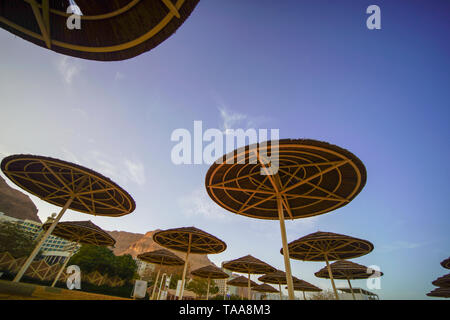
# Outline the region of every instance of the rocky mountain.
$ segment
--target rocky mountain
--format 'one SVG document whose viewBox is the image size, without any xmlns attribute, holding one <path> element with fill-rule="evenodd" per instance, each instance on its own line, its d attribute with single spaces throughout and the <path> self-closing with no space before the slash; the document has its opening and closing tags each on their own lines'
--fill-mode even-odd
<svg viewBox="0 0 450 320">
<path fill-rule="evenodd" d="M 20 219 L 27 219 L 38 222 L 41 222 L 37 214 L 38 210 L 30 198 L 30 197 L 18 190 L 11 188 L 0 175 L 0 212 L 3 212 L 5 215 Z"/>
<path fill-rule="evenodd" d="M 160 230 L 155 230 L 153 231 L 148 231 L 145 235 L 141 234 L 132 233 L 121 231 L 117 231 L 107 232 L 116 239 L 116 245 L 113 252 L 117 255 L 129 254 L 136 258 L 138 254 L 164 248 L 153 241 L 153 234 Z M 208 259 L 207 255 L 191 254 L 189 258 L 189 271 L 191 271 L 204 266 L 214 264 Z M 184 260 L 185 258 L 185 253 L 170 250 Z"/>
</svg>

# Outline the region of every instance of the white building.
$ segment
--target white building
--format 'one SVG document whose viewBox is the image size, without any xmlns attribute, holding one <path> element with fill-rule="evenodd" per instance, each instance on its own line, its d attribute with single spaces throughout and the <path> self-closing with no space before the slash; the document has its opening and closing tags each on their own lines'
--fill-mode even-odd
<svg viewBox="0 0 450 320">
<path fill-rule="evenodd" d="M 356 300 L 379 300 L 379 296 L 376 294 L 361 288 L 353 288 L 354 295 Z M 353 296 L 350 288 L 340 288 L 336 289 L 341 292 L 338 293 L 340 299 L 343 300 L 353 300 Z"/>
<path fill-rule="evenodd" d="M 42 253 L 40 258 L 44 259 L 47 263 L 52 264 L 59 262 L 63 263 L 69 254 L 75 244 L 75 243 L 66 240 L 52 235 L 50 235 L 41 247 Z M 22 231 L 30 236 L 34 240 L 43 235 L 42 223 L 26 219 L 25 220 L 19 219 L 5 215 L 3 212 L 0 212 L 0 222 L 5 221 L 16 223 Z"/>
</svg>

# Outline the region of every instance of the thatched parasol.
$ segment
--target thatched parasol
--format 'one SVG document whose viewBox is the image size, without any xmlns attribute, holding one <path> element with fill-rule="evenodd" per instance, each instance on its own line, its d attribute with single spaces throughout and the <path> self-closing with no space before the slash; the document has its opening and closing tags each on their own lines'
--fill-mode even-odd
<svg viewBox="0 0 450 320">
<path fill-rule="evenodd" d="M 63 222 L 59 222 L 55 227 L 51 234 L 75 243 L 72 248 L 59 271 L 51 286 L 54 287 L 66 266 L 69 260 L 77 248 L 78 244 L 87 244 L 101 246 L 114 246 L 116 242 L 114 238 L 112 237 L 105 231 L 90 221 L 67 221 Z M 43 230 L 48 230 L 52 224 L 51 222 L 47 222 L 42 225 Z"/>
<path fill-rule="evenodd" d="M 266 283 L 274 284 L 278 284 L 279 288 L 280 298 L 281 301 L 282 297 L 281 285 L 287 284 L 287 282 L 286 273 L 280 270 L 276 270 L 275 272 L 269 273 L 262 276 L 257 279 L 260 281 Z M 293 276 L 294 285 L 295 287 L 295 284 L 298 279 L 294 277 Z"/>
<path fill-rule="evenodd" d="M 186 252 L 184 267 L 182 278 L 180 299 L 182 299 L 183 295 L 187 266 L 190 253 L 205 254 L 216 254 L 224 251 L 226 248 L 225 242 L 210 234 L 194 227 L 184 227 L 182 228 L 177 228 L 159 231 L 153 235 L 153 240 L 160 245 L 173 250 L 182 252 Z"/>
<path fill-rule="evenodd" d="M 441 262 L 441 266 L 447 269 L 450 269 L 450 257 L 446 259 Z"/>
<path fill-rule="evenodd" d="M 266 293 L 275 293 L 280 292 L 273 287 L 268 284 L 264 283 L 265 284 L 256 285 L 258 286 L 253 287 L 253 291 L 261 292 Z"/>
<path fill-rule="evenodd" d="M 304 300 L 306 300 L 305 292 L 320 292 L 323 290 L 306 281 L 300 279 L 296 279 L 294 282 L 294 290 L 297 291 L 302 291 Z"/>
<path fill-rule="evenodd" d="M 329 261 L 355 258 L 367 254 L 373 250 L 373 244 L 368 241 L 344 235 L 334 233 L 317 231 L 318 232 L 307 235 L 289 243 L 289 253 L 291 258 L 306 261 L 325 261 L 327 266 L 335 295 L 337 300 L 339 300 L 332 273 L 329 263 Z M 283 248 L 279 251 L 283 254 Z"/>
<path fill-rule="evenodd" d="M 450 288 L 445 288 L 439 287 L 441 288 L 437 288 L 432 291 L 428 293 L 427 292 L 427 296 L 433 297 L 437 297 L 450 298 Z"/>
<path fill-rule="evenodd" d="M 207 295 L 206 299 L 209 300 L 209 296 L 210 282 L 211 279 L 226 279 L 230 276 L 219 268 L 213 265 L 208 265 L 195 270 L 191 272 L 191 276 L 192 275 L 199 277 L 208 279 L 207 294 Z"/>
<path fill-rule="evenodd" d="M 350 261 L 344 260 L 340 260 L 330 264 L 331 273 L 334 279 L 347 280 L 354 300 L 356 299 L 350 280 L 362 279 L 366 279 L 374 277 L 379 277 L 383 275 L 383 273 L 359 264 Z M 327 268 L 325 267 L 314 274 L 320 278 L 325 278 L 329 279 L 330 275 Z"/>
<path fill-rule="evenodd" d="M 301 139 L 294 140 L 286 139 L 255 144 L 239 149 L 222 157 L 211 166 L 206 176 L 206 189 L 211 198 L 218 204 L 225 209 L 238 214 L 259 219 L 279 220 L 284 253 L 285 268 L 290 299 L 294 299 L 294 295 L 284 219 L 294 219 L 314 216 L 326 213 L 348 204 L 364 187 L 366 180 L 366 171 L 362 162 L 354 155 L 345 149 L 323 142 L 313 140 Z"/>
<path fill-rule="evenodd" d="M 439 278 L 432 282 L 432 284 L 438 287 L 450 288 L 450 273 Z"/>
<path fill-rule="evenodd" d="M 137 255 L 138 259 L 148 263 L 159 264 L 160 266 L 164 265 L 173 266 L 180 266 L 184 264 L 184 260 L 183 260 L 176 255 L 170 251 L 165 249 L 160 249 L 148 252 Z M 160 268 L 157 274 L 150 299 L 153 300 L 155 292 L 161 269 Z"/>
<path fill-rule="evenodd" d="M 28 155 L 13 155 L 2 159 L 1 168 L 4 174 L 13 182 L 20 187 L 43 200 L 62 208 L 33 251 L 21 268 L 13 281 L 19 281 L 39 251 L 42 245 L 54 229 L 67 209 L 70 209 L 88 214 L 106 216 L 121 216 L 131 213 L 135 208 L 135 203 L 132 197 L 124 190 L 108 178 L 90 169 L 68 162 L 47 157 Z"/>
<path fill-rule="evenodd" d="M 264 262 L 250 255 L 248 255 L 243 257 L 223 263 L 222 266 L 226 269 L 240 273 L 244 273 L 248 275 L 248 281 L 247 285 L 248 289 L 248 299 L 252 298 L 251 297 L 251 289 L 250 282 L 251 284 L 250 274 L 263 274 L 277 271 L 276 269 Z"/>
<path fill-rule="evenodd" d="M 249 287 L 253 288 L 254 287 L 258 286 L 258 284 L 250 279 L 243 276 L 239 276 L 226 282 L 227 285 L 239 287 L 247 287 L 247 290 L 250 292 Z M 250 294 L 248 295 L 248 299 L 250 299 Z M 243 299 L 242 294 L 241 292 L 241 299 Z"/>
<path fill-rule="evenodd" d="M 200 0 L 123 0 L 105 1 L 75 0 L 83 15 L 75 16 L 69 8 L 69 0 L 62 1 L 42 0 L 0 1 L 0 27 L 24 39 L 42 47 L 67 55 L 85 59 L 105 61 L 120 60 L 131 58 L 154 48 L 173 34 L 189 16 Z M 80 28 L 70 29 L 76 18 L 80 18 Z"/>
</svg>

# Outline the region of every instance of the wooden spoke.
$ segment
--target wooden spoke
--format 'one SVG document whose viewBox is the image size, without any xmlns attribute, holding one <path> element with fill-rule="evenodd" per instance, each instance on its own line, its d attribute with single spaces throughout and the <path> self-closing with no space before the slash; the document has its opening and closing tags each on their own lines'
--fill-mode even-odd
<svg viewBox="0 0 450 320">
<path fill-rule="evenodd" d="M 180 15 L 177 9 L 173 4 L 171 1 L 172 0 L 163 0 L 161 1 L 165 4 L 172 14 L 178 18 L 180 18 Z"/>
</svg>

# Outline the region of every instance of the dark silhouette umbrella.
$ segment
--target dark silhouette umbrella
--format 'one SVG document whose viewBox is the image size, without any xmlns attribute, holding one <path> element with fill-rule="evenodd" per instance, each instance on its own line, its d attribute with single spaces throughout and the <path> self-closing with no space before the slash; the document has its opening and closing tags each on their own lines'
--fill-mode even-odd
<svg viewBox="0 0 450 320">
<path fill-rule="evenodd" d="M 264 293 L 275 293 L 280 292 L 273 287 L 268 284 L 264 283 L 259 285 L 258 285 L 252 288 L 254 289 L 251 290 Z"/>
<path fill-rule="evenodd" d="M 195 270 L 191 272 L 191 275 L 197 276 L 202 278 L 206 278 L 208 280 L 207 293 L 207 300 L 209 300 L 209 296 L 210 282 L 211 279 L 225 279 L 229 278 L 229 275 L 217 267 L 212 265 L 208 265 Z"/>
<path fill-rule="evenodd" d="M 12 155 L 3 159 L 1 163 L 1 169 L 6 176 L 18 186 L 45 201 L 62 208 L 19 271 L 13 281 L 18 283 L 39 251 L 42 245 L 54 229 L 67 209 L 73 210 L 88 214 L 113 217 L 126 215 L 134 211 L 135 203 L 132 197 L 123 189 L 106 177 L 90 169 L 68 162 L 52 158 L 32 155 Z"/>
<path fill-rule="evenodd" d="M 194 227 L 183 227 L 181 228 L 177 228 L 159 231 L 153 235 L 153 240 L 160 245 L 169 249 L 182 252 L 186 252 L 184 267 L 182 278 L 180 298 L 181 300 L 183 296 L 187 267 L 190 253 L 205 254 L 216 254 L 224 251 L 226 248 L 225 242 L 210 234 Z"/>
<path fill-rule="evenodd" d="M 248 291 L 250 291 L 248 288 L 249 286 L 253 288 L 254 287 L 258 286 L 259 285 L 255 282 L 243 276 L 239 276 L 226 282 L 227 285 L 239 287 L 247 287 Z M 248 299 L 250 299 L 250 293 L 248 296 Z M 241 295 L 241 299 L 243 299 L 242 294 Z"/>
<path fill-rule="evenodd" d="M 154 296 L 162 265 L 175 266 L 179 266 L 184 265 L 184 261 L 176 255 L 170 251 L 165 249 L 160 249 L 156 250 L 147 252 L 137 255 L 138 259 L 148 263 L 159 264 L 160 266 L 155 280 L 155 284 L 153 287 L 152 294 L 150 298 L 152 300 Z"/>
<path fill-rule="evenodd" d="M 330 264 L 331 273 L 334 279 L 347 280 L 354 300 L 356 299 L 350 280 L 363 279 L 374 277 L 379 277 L 383 275 L 383 273 L 372 269 L 362 265 L 352 262 L 344 260 L 340 260 Z M 315 276 L 322 278 L 330 278 L 328 268 L 325 267 L 315 273 Z"/>
<path fill-rule="evenodd" d="M 450 273 L 439 278 L 432 282 L 432 284 L 438 287 L 449 288 L 450 288 Z"/>
<path fill-rule="evenodd" d="M 447 269 L 450 269 L 450 257 L 446 259 L 441 262 L 441 266 Z"/>
<path fill-rule="evenodd" d="M 332 284 L 336 299 L 340 300 L 334 283 L 333 276 L 330 266 L 329 261 L 355 258 L 367 254 L 373 250 L 373 244 L 368 241 L 344 235 L 328 232 L 323 232 L 319 231 L 300 238 L 292 242 L 288 245 L 291 258 L 306 261 L 325 261 Z M 280 253 L 284 252 L 281 248 Z"/>
<path fill-rule="evenodd" d="M 275 272 L 269 273 L 262 276 L 258 278 L 258 280 L 265 283 L 276 284 L 279 286 L 280 299 L 281 301 L 282 297 L 281 285 L 287 284 L 286 275 L 286 273 L 280 270 L 276 270 Z M 295 284 L 298 279 L 294 277 L 293 276 L 294 285 L 295 287 Z"/>
<path fill-rule="evenodd" d="M 226 269 L 240 273 L 244 273 L 248 275 L 248 284 L 247 282 L 248 290 L 248 298 L 250 301 L 251 295 L 251 287 L 250 282 L 251 284 L 250 274 L 263 274 L 276 271 L 276 269 L 264 262 L 250 255 L 248 255 L 243 257 L 233 260 L 225 262 L 222 266 Z"/>
<path fill-rule="evenodd" d="M 362 162 L 354 155 L 345 149 L 323 142 L 305 139 L 283 139 L 250 145 L 236 150 L 218 159 L 209 169 L 206 176 L 206 188 L 209 195 L 218 205 L 231 212 L 253 218 L 275 220 L 279 220 L 283 247 L 285 268 L 290 299 L 294 299 L 294 293 L 284 220 L 310 217 L 326 213 L 348 204 L 364 187 L 366 180 L 366 171 Z"/>
<path fill-rule="evenodd" d="M 297 291 L 302 291 L 304 300 L 306 300 L 305 292 L 320 292 L 323 290 L 319 288 L 310 283 L 300 279 L 296 279 L 294 282 L 294 290 Z"/>
<path fill-rule="evenodd" d="M 437 288 L 427 294 L 427 296 L 434 297 L 450 298 L 450 288 L 443 288 L 439 287 L 441 288 Z"/>
<path fill-rule="evenodd" d="M 68 8 L 70 1 L 32 0 L 25 1 L 2 1 L 0 8 L 0 27 L 18 36 L 39 46 L 67 55 L 85 59 L 105 61 L 120 60 L 131 58 L 154 48 L 173 34 L 189 16 L 200 0 L 131 0 L 107 1 L 75 0 L 80 11 L 77 16 Z M 76 25 L 75 21 L 79 21 L 79 25 L 74 29 Z"/>
</svg>

